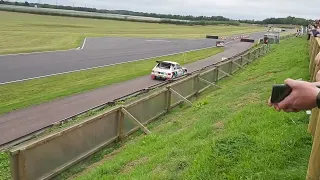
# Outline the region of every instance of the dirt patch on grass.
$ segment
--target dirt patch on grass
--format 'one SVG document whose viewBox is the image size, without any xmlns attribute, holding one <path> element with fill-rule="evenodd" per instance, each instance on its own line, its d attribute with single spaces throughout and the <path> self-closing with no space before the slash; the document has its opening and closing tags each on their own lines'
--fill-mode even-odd
<svg viewBox="0 0 320 180">
<path fill-rule="evenodd" d="M 135 167 L 142 164 L 147 162 L 149 159 L 148 157 L 143 157 L 137 160 L 132 161 L 126 164 L 121 171 L 121 173 L 127 173 L 134 169 Z"/>
<path fill-rule="evenodd" d="M 259 77 L 250 77 L 246 80 L 244 81 L 246 82 L 250 81 L 250 82 L 254 81 Z"/>
<path fill-rule="evenodd" d="M 258 101 L 259 101 L 260 97 L 260 94 L 256 93 L 249 93 L 251 94 L 246 94 L 248 95 L 244 96 L 237 101 L 232 103 L 232 107 L 233 105 L 236 109 L 246 105 L 249 104 L 254 103 Z"/>
<path fill-rule="evenodd" d="M 221 121 L 218 122 L 213 125 L 214 129 L 218 129 L 219 130 L 224 129 L 224 125 L 226 125 Z"/>
</svg>

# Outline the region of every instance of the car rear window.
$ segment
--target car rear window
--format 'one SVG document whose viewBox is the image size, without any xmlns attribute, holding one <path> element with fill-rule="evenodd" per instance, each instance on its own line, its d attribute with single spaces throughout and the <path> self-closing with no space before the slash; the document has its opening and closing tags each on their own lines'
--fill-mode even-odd
<svg viewBox="0 0 320 180">
<path fill-rule="evenodd" d="M 170 68 L 172 64 L 168 63 L 159 63 L 157 67 L 161 69 L 170 69 Z"/>
</svg>

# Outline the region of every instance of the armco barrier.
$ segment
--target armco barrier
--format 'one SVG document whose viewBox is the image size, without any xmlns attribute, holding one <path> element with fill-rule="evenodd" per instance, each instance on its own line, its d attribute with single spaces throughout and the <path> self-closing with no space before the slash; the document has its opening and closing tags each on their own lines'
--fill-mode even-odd
<svg viewBox="0 0 320 180">
<path fill-rule="evenodd" d="M 267 46 L 263 46 L 252 51 L 248 52 L 241 57 L 237 57 L 210 67 L 201 72 L 196 73 L 173 83 L 163 88 L 160 88 L 152 94 L 142 98 L 124 106 L 115 107 L 99 115 L 74 125 L 66 129 L 29 142 L 23 145 L 18 146 L 11 150 L 11 165 L 12 179 L 17 180 L 26 180 L 49 179 L 71 166 L 96 152 L 111 143 L 121 140 L 139 129 L 143 130 L 147 135 L 151 132 L 144 126 L 153 120 L 166 113 L 172 108 L 183 102 L 192 105 L 189 98 L 197 95 L 210 87 L 217 87 L 216 82 L 220 79 L 230 76 L 249 62 L 244 60 L 244 57 L 250 58 L 250 54 L 255 54 L 250 61 L 254 60 L 259 56 L 264 55 L 268 50 Z"/>
</svg>

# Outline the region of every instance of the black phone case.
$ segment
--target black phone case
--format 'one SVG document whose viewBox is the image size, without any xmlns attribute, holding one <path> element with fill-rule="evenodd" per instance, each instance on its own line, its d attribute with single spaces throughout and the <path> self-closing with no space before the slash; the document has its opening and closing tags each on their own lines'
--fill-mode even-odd
<svg viewBox="0 0 320 180">
<path fill-rule="evenodd" d="M 273 85 L 271 100 L 271 103 L 278 103 L 285 99 L 292 91 L 292 88 L 289 86 L 285 84 L 275 84 L 277 85 Z"/>
</svg>

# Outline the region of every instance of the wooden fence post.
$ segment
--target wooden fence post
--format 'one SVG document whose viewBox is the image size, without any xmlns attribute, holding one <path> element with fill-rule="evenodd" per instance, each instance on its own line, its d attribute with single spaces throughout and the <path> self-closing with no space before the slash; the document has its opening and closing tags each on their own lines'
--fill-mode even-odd
<svg viewBox="0 0 320 180">
<path fill-rule="evenodd" d="M 254 60 L 258 59 L 258 55 L 259 55 L 258 49 L 255 49 L 254 54 Z"/>
<path fill-rule="evenodd" d="M 26 158 L 25 151 L 27 150 L 21 150 L 19 151 L 18 160 L 18 165 L 19 171 L 18 169 L 19 175 L 19 180 L 27 180 L 25 168 L 25 164 Z"/>
<path fill-rule="evenodd" d="M 239 63 L 242 67 L 243 65 L 243 56 L 240 56 L 240 60 Z"/>
<path fill-rule="evenodd" d="M 198 97 L 199 95 L 199 86 L 198 88 L 199 84 L 199 75 L 201 74 L 197 74 L 194 78 L 195 78 L 194 81 L 194 85 L 195 97 Z"/>
<path fill-rule="evenodd" d="M 262 47 L 260 47 L 258 53 L 259 51 L 259 56 L 260 58 L 263 54 L 262 49 Z"/>
<path fill-rule="evenodd" d="M 249 62 L 247 64 L 250 64 L 254 60 L 252 59 L 252 51 L 251 51 L 248 53 L 248 60 L 247 61 Z M 249 61 L 248 60 L 249 60 Z"/>
<path fill-rule="evenodd" d="M 218 68 L 217 66 L 214 71 L 214 77 L 215 75 L 214 81 L 215 83 L 218 82 L 219 77 L 219 73 Z"/>
<path fill-rule="evenodd" d="M 232 69 L 233 65 L 233 61 L 231 60 L 229 64 L 230 73 L 232 76 L 233 72 Z"/>
<path fill-rule="evenodd" d="M 171 89 L 170 91 L 171 87 L 169 86 L 167 87 L 166 96 L 166 112 L 168 113 L 170 111 L 171 107 Z"/>
<path fill-rule="evenodd" d="M 118 111 L 118 137 L 117 141 L 122 141 L 124 138 L 124 113 L 121 111 L 122 107 L 120 107 Z"/>
</svg>

